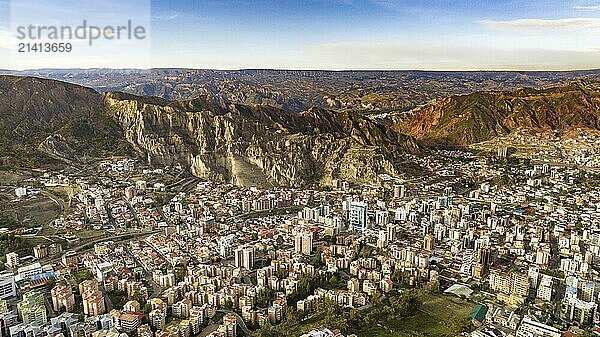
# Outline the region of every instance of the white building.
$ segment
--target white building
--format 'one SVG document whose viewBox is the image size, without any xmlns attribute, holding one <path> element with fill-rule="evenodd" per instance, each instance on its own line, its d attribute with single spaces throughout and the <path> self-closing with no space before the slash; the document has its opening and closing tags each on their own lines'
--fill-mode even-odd
<svg viewBox="0 0 600 337">
<path fill-rule="evenodd" d="M 384 230 L 379 230 L 378 234 L 377 247 L 380 248 L 384 248 L 388 245 L 387 232 Z"/>
<path fill-rule="evenodd" d="M 27 189 L 24 187 L 19 187 L 15 189 L 15 195 L 18 197 L 22 197 L 27 195 Z"/>
<path fill-rule="evenodd" d="M 15 278 L 13 274 L 9 272 L 5 272 L 0 275 L 0 299 L 5 299 L 15 297 L 17 296 L 17 290 L 15 280 Z"/>
<path fill-rule="evenodd" d="M 113 266 L 111 262 L 103 262 L 97 264 L 95 270 L 96 274 L 96 278 L 101 282 L 105 279 L 107 275 L 113 271 Z"/>
<path fill-rule="evenodd" d="M 521 325 L 517 331 L 517 337 L 561 337 L 561 331 L 551 326 L 537 322 L 526 316 L 523 319 Z"/>
<path fill-rule="evenodd" d="M 14 252 L 9 252 L 11 253 L 6 254 L 6 266 L 10 268 L 16 268 L 19 264 L 19 258 L 18 254 Z"/>
<path fill-rule="evenodd" d="M 302 335 L 301 337 L 333 337 L 335 336 L 333 332 L 330 330 L 326 328 L 320 328 L 322 329 L 314 330 Z"/>
<path fill-rule="evenodd" d="M 22 279 L 28 279 L 36 275 L 38 275 L 42 273 L 42 268 L 39 262 L 35 262 L 35 263 L 25 266 L 18 268 L 18 276 Z"/>
<path fill-rule="evenodd" d="M 553 279 L 551 276 L 547 275 L 542 275 L 540 283 L 537 292 L 537 298 L 548 302 L 552 300 L 553 292 Z"/>
</svg>

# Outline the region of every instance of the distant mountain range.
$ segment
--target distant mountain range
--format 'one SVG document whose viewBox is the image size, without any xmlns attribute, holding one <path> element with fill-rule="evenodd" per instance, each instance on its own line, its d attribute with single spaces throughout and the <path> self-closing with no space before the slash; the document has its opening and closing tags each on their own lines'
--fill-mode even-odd
<svg viewBox="0 0 600 337">
<path fill-rule="evenodd" d="M 149 70 L 127 69 L 44 69 L 13 73 L 22 76 L 34 76 L 74 83 L 93 88 L 101 92 L 119 91 L 144 96 L 156 96 L 171 100 L 192 99 L 205 94 L 231 102 L 250 105 L 267 105 L 291 112 L 300 112 L 314 107 L 357 111 L 363 113 L 374 113 L 408 111 L 420 105 L 452 95 L 471 93 L 484 90 L 514 90 L 525 86 L 538 88 L 563 84 L 575 79 L 600 80 L 600 70 L 557 72 L 505 72 L 499 71 L 475 72 L 395 71 L 323 71 L 293 70 L 238 70 L 230 71 L 191 69 L 153 69 Z"/>
<path fill-rule="evenodd" d="M 296 113 L 264 104 L 244 104 L 226 99 L 220 95 L 205 93 L 191 99 L 175 100 L 117 92 L 100 93 L 90 88 L 53 80 L 15 76 L 0 76 L 0 162 L 6 167 L 63 163 L 81 163 L 90 158 L 117 155 L 136 155 L 151 164 L 164 165 L 185 164 L 195 176 L 247 185 L 277 185 L 300 186 L 315 183 L 328 183 L 338 178 L 360 183 L 374 181 L 380 173 L 395 175 L 411 168 L 410 155 L 426 152 L 428 146 L 463 146 L 492 139 L 523 127 L 544 131 L 582 127 L 600 129 L 600 82 L 578 80 L 565 85 L 542 89 L 518 89 L 514 91 L 483 91 L 438 99 L 408 112 L 365 113 L 357 109 L 311 107 Z"/>
</svg>

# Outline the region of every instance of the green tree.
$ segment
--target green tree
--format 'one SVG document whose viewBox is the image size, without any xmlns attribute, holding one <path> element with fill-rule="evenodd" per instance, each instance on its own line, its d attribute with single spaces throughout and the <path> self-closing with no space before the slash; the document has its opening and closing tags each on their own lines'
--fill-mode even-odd
<svg viewBox="0 0 600 337">
<path fill-rule="evenodd" d="M 178 263 L 175 267 L 174 273 L 178 282 L 182 282 L 187 274 L 187 267 L 186 265 L 182 263 Z"/>
<path fill-rule="evenodd" d="M 442 333 L 442 337 L 452 337 L 460 335 L 464 332 L 468 332 L 471 327 L 471 321 L 469 317 L 458 317 L 453 315 L 453 316 L 449 318 L 444 326 L 444 330 Z"/>
<path fill-rule="evenodd" d="M 318 248 L 315 253 L 315 255 L 312 261 L 314 266 L 317 267 L 321 267 L 325 265 L 323 261 L 322 260 L 322 248 Z"/>
<path fill-rule="evenodd" d="M 256 300 L 256 305 L 261 308 L 269 307 L 271 305 L 272 301 L 276 299 L 276 293 L 273 289 L 267 288 L 263 288 L 257 293 Z"/>
<path fill-rule="evenodd" d="M 73 274 L 74 277 L 77 284 L 78 282 L 78 284 L 84 281 L 89 280 L 94 278 L 94 275 L 89 269 L 85 268 L 80 270 L 79 270 Z"/>
<path fill-rule="evenodd" d="M 281 268 L 277 270 L 276 275 L 280 279 L 288 277 L 289 273 L 287 269 Z"/>
</svg>

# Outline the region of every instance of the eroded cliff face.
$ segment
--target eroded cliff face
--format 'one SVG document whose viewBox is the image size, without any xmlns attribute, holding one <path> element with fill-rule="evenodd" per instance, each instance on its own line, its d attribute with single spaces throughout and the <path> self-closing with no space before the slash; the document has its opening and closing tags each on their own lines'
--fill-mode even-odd
<svg viewBox="0 0 600 337">
<path fill-rule="evenodd" d="M 249 106 L 215 101 L 207 97 L 186 101 L 166 101 L 161 99 L 140 97 L 119 93 L 108 93 L 103 96 L 109 112 L 122 126 L 125 137 L 139 153 L 143 153 L 151 164 L 166 165 L 181 163 L 187 164 L 193 174 L 203 178 L 231 182 L 242 185 L 276 185 L 299 186 L 318 182 L 328 184 L 332 179 L 340 178 L 361 183 L 374 181 L 379 173 L 396 174 L 399 168 L 397 163 L 406 152 L 415 152 L 420 150 L 412 138 L 393 132 L 357 114 L 339 113 L 323 110 L 311 110 L 301 114 L 291 114 L 275 108 L 263 106 Z"/>
</svg>

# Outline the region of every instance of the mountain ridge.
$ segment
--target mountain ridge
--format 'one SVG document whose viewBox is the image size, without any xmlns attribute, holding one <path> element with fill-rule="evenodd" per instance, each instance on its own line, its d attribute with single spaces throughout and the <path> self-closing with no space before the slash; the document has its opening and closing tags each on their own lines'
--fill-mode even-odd
<svg viewBox="0 0 600 337">
<path fill-rule="evenodd" d="M 413 138 L 390 130 L 386 127 L 356 112 L 341 112 L 312 108 L 302 113 L 290 113 L 274 107 L 234 103 L 207 95 L 188 100 L 171 101 L 160 98 L 112 92 L 101 94 L 89 88 L 57 81 L 30 77 L 0 76 L 0 131 L 4 138 L 2 151 L 9 166 L 15 165 L 9 158 L 26 158 L 37 159 L 41 153 L 48 157 L 74 164 L 86 157 L 113 155 L 119 148 L 121 154 L 137 154 L 151 164 L 162 165 L 186 164 L 192 173 L 200 177 L 249 185 L 256 181 L 263 184 L 296 186 L 315 183 L 328 183 L 337 178 L 360 182 L 374 181 L 379 173 L 398 174 L 404 154 L 419 152 L 420 148 Z M 21 152 L 20 156 L 14 156 L 16 150 Z"/>
<path fill-rule="evenodd" d="M 135 69 L 41 69 L 14 73 L 20 75 L 32 75 L 75 83 L 96 89 L 100 92 L 120 91 L 140 95 L 158 96 L 170 100 L 190 99 L 206 94 L 232 102 L 251 105 L 255 104 L 270 105 L 289 112 L 301 112 L 313 107 L 338 110 L 351 110 L 369 114 L 402 111 L 408 111 L 422 104 L 454 94 L 462 94 L 491 89 L 512 90 L 524 86 L 537 88 L 566 82 L 575 79 L 600 79 L 600 70 L 564 71 L 462 71 L 375 71 L 275 70 L 261 69 L 233 70 L 156 68 L 147 70 Z"/>
<path fill-rule="evenodd" d="M 12 166 L 21 161 L 27 162 L 43 159 L 38 150 L 41 150 L 51 157 L 61 159 L 60 153 L 53 153 L 51 149 L 66 148 L 65 144 L 56 143 L 69 141 L 69 147 L 81 150 L 85 148 L 87 154 L 99 156 L 111 152 L 121 151 L 123 154 L 128 153 L 128 146 L 119 140 L 119 125 L 101 113 L 103 109 L 99 94 L 95 90 L 77 85 L 31 77 L 0 76 L 0 141 L 1 163 L 7 166 Z M 53 135 L 61 135 L 52 139 L 47 138 Z"/>
<path fill-rule="evenodd" d="M 556 86 L 542 89 L 522 88 L 512 91 L 491 91 L 479 92 L 463 95 L 454 95 L 433 102 L 413 110 L 412 116 L 393 126 L 396 131 L 405 133 L 414 137 L 424 144 L 454 146 L 466 146 L 508 134 L 518 128 L 527 128 L 540 131 L 545 130 L 564 130 L 575 127 L 600 128 L 600 92 L 598 82 L 587 82 L 578 81 L 562 86 Z"/>
<path fill-rule="evenodd" d="M 360 183 L 376 181 L 381 173 L 397 176 L 410 166 L 410 155 L 422 153 L 430 146 L 463 147 L 505 135 L 521 128 L 529 128 L 539 131 L 559 131 L 579 127 L 600 129 L 600 82 L 576 81 L 566 85 L 541 89 L 523 88 L 512 91 L 481 91 L 463 95 L 455 95 L 436 100 L 413 110 L 408 118 L 398 118 L 394 113 L 376 116 L 350 110 L 336 110 L 314 107 L 295 113 L 263 104 L 241 104 L 208 94 L 185 100 L 174 100 L 116 92 L 99 93 L 93 89 L 58 81 L 29 77 L 0 76 L 0 147 L 2 163 L 15 166 L 15 160 L 35 161 L 42 152 L 49 158 L 75 163 L 87 158 L 115 155 L 138 155 L 151 165 L 167 165 L 184 164 L 194 176 L 245 185 L 253 184 L 298 186 L 310 184 L 330 184 L 335 178 Z"/>
<path fill-rule="evenodd" d="M 383 127 L 356 113 L 343 113 L 314 109 L 298 114 L 289 113 L 276 108 L 261 105 L 251 106 L 231 103 L 214 106 L 211 101 L 208 110 L 205 101 L 198 105 L 195 100 L 174 102 L 167 105 L 157 105 L 152 102 L 141 102 L 130 95 L 124 96 L 119 93 L 105 93 L 104 97 L 111 114 L 126 128 L 125 137 L 140 152 L 147 153 L 149 162 L 167 166 L 175 162 L 186 162 L 194 174 L 203 178 L 234 181 L 241 179 L 235 167 L 241 165 L 263 173 L 262 182 L 275 184 L 296 185 L 306 182 L 329 182 L 336 177 L 357 181 L 375 180 L 378 173 L 398 174 L 396 165 L 388 158 L 410 152 L 418 152 L 419 148 L 412 138 L 388 130 Z"/>
</svg>

